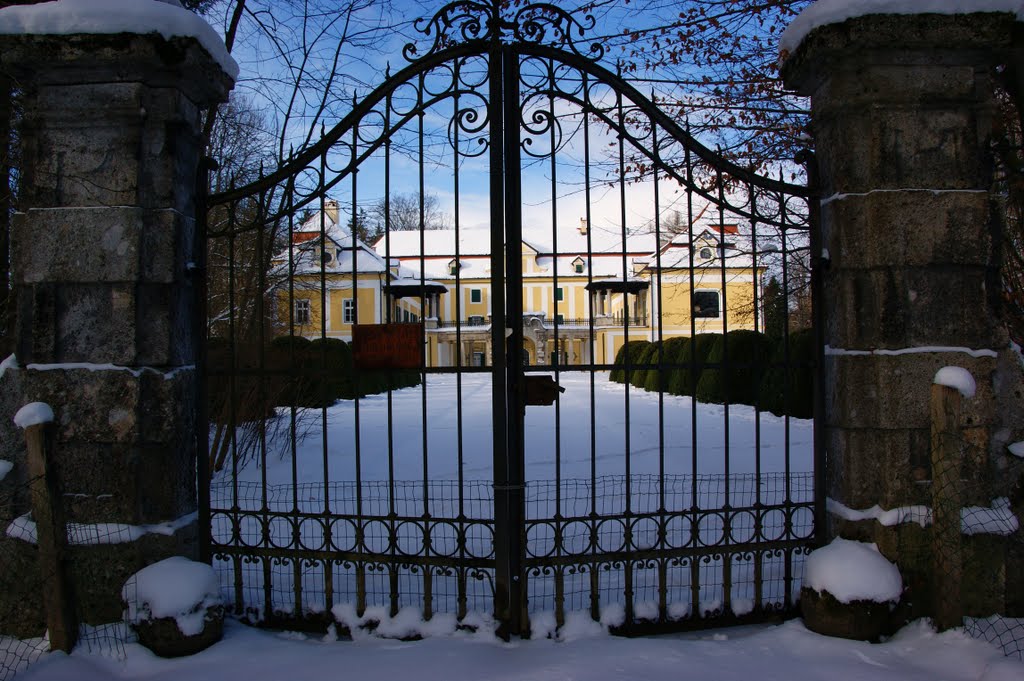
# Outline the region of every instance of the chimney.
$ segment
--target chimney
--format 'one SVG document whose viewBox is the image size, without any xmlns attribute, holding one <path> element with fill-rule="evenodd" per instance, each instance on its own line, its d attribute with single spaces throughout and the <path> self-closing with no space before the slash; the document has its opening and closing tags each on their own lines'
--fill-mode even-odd
<svg viewBox="0 0 1024 681">
<path fill-rule="evenodd" d="M 327 221 L 337 224 L 339 223 L 339 210 L 338 201 L 331 199 L 327 199 L 324 203 L 324 210 Z"/>
<path fill-rule="evenodd" d="M 588 223 L 586 217 L 581 217 L 579 225 L 578 230 L 581 235 L 586 235 L 588 232 Z"/>
</svg>

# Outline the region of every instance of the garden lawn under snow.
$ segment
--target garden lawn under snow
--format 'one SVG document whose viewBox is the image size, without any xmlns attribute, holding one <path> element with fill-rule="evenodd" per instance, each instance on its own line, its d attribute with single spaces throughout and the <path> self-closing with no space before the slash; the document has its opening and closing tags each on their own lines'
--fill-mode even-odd
<svg viewBox="0 0 1024 681">
<path fill-rule="evenodd" d="M 664 396 L 610 382 L 607 373 L 596 374 L 592 383 L 588 373 L 560 373 L 559 384 L 565 389 L 556 406 L 527 407 L 525 459 L 526 480 L 587 479 L 593 476 L 657 474 L 663 465 L 665 475 L 704 475 L 813 470 L 812 425 L 808 420 L 786 419 L 743 405 L 722 406 L 694 403 L 690 397 Z M 326 410 L 326 433 L 321 410 L 303 410 L 296 425 L 300 438 L 293 456 L 286 431 L 269 443 L 265 468 L 258 453 L 239 463 L 236 477 L 239 482 L 260 482 L 265 474 L 268 485 L 356 480 L 357 466 L 361 480 L 458 480 L 491 480 L 493 471 L 491 381 L 487 374 L 434 374 L 423 386 L 367 397 L 356 401 L 341 401 Z M 231 464 L 213 481 L 216 490 L 230 488 Z M 290 422 L 289 410 L 282 409 L 276 424 L 286 430 Z M 786 467 L 787 440 L 791 455 Z"/>
</svg>

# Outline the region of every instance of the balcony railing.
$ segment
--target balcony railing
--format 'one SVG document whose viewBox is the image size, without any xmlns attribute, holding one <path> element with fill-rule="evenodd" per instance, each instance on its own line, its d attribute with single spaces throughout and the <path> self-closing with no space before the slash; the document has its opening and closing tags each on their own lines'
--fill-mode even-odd
<svg viewBox="0 0 1024 681">
<path fill-rule="evenodd" d="M 594 328 L 624 327 L 628 323 L 628 327 L 643 327 L 648 325 L 648 316 L 631 316 L 627 317 L 619 315 L 599 315 L 594 317 L 593 322 Z M 485 327 L 491 324 L 491 316 L 472 316 L 462 321 L 448 320 L 439 320 L 436 325 L 439 329 L 460 327 L 464 328 Z M 590 328 L 590 318 L 572 318 L 557 321 L 557 327 L 562 328 Z M 544 319 L 544 326 L 553 329 L 556 325 L 556 319 Z"/>
</svg>

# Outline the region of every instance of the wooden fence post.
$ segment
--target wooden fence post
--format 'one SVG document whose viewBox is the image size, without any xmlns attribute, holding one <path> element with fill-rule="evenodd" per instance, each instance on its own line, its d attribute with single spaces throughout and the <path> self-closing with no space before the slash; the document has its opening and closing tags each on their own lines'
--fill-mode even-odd
<svg viewBox="0 0 1024 681">
<path fill-rule="evenodd" d="M 964 444 L 961 430 L 962 414 L 962 396 L 956 388 L 935 384 L 931 388 L 930 412 L 931 416 L 932 513 L 931 543 L 933 568 L 932 601 L 935 627 L 941 631 L 962 625 L 963 611 L 961 589 L 963 563 L 961 518 L 962 496 L 961 472 Z"/>
<path fill-rule="evenodd" d="M 53 440 L 53 423 L 40 423 L 25 427 L 28 472 L 31 483 L 32 512 L 36 524 L 39 561 L 50 646 L 51 650 L 61 650 L 69 654 L 76 643 L 78 630 L 74 606 L 65 566 L 67 539 L 67 527 L 65 522 L 61 496 L 54 476 L 50 472 L 48 459 Z"/>
</svg>

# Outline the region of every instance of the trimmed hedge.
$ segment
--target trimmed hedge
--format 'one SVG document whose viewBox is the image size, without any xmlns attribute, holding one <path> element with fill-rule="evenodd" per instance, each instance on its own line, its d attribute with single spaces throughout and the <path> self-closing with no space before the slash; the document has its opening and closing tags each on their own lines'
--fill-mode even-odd
<svg viewBox="0 0 1024 681">
<path fill-rule="evenodd" d="M 658 358 L 658 350 L 661 345 L 657 342 L 652 343 L 648 343 L 639 354 L 637 358 L 637 365 L 643 367 L 633 371 L 630 383 L 632 386 L 643 389 L 646 382 L 648 373 L 652 372 L 657 373 L 656 369 L 652 370 L 647 368 L 647 365 L 652 365 L 656 363 Z"/>
<path fill-rule="evenodd" d="M 660 347 L 663 370 L 639 368 L 631 369 L 630 384 L 652 392 L 661 391 L 676 395 L 688 395 L 696 387 L 696 400 L 707 403 L 721 403 L 748 404 L 779 415 L 787 414 L 799 418 L 813 417 L 814 339 L 811 329 L 793 332 L 789 337 L 789 361 L 787 365 L 784 340 L 775 341 L 758 332 L 743 330 L 730 331 L 727 342 L 721 334 L 702 334 L 692 337 L 675 337 L 656 343 L 633 341 L 619 350 L 610 379 L 623 384 L 626 379 L 625 363 L 628 351 L 631 368 L 657 364 Z M 722 363 L 728 342 L 728 368 L 706 366 Z"/>
<path fill-rule="evenodd" d="M 759 393 L 760 407 L 779 416 L 788 415 L 798 418 L 809 418 L 813 417 L 814 345 L 814 336 L 811 328 L 793 332 L 789 337 L 789 367 L 786 366 L 786 347 L 783 338 L 777 342 L 768 367 L 761 380 Z"/>
<path fill-rule="evenodd" d="M 654 392 L 667 392 L 671 375 L 676 370 L 685 349 L 690 342 L 689 337 L 673 337 L 660 342 L 661 348 L 661 360 L 663 368 L 661 370 L 655 369 L 648 370 L 644 386 L 647 391 Z M 652 362 L 657 363 L 659 354 L 655 353 Z"/>
<path fill-rule="evenodd" d="M 626 364 L 627 352 L 628 354 L 630 367 L 635 367 L 638 363 L 639 356 L 650 342 L 645 340 L 639 340 L 637 341 L 631 341 L 625 344 L 619 349 L 614 362 L 616 368 L 611 371 L 610 376 L 611 381 L 619 383 L 624 383 L 629 382 L 631 376 L 627 374 Z"/>
<path fill-rule="evenodd" d="M 697 334 L 682 348 L 678 362 L 679 367 L 672 372 L 669 378 L 668 388 L 670 394 L 683 396 L 692 395 L 704 369 L 704 364 L 712 348 L 721 335 L 717 333 Z M 692 366 L 694 371 L 690 372 Z"/>
<path fill-rule="evenodd" d="M 207 366 L 221 375 L 207 383 L 211 419 L 222 422 L 228 420 L 230 380 L 226 378 L 234 366 L 248 370 L 262 370 L 261 375 L 237 375 L 234 379 L 236 402 L 234 412 L 237 421 L 259 420 L 273 414 L 274 407 L 298 407 L 313 408 L 326 407 L 341 399 L 349 399 L 420 384 L 420 372 L 412 370 L 368 370 L 354 371 L 350 344 L 338 338 L 312 339 L 288 336 L 272 339 L 261 352 L 258 343 L 238 344 L 233 350 L 224 339 L 211 339 L 207 346 Z"/>
<path fill-rule="evenodd" d="M 696 400 L 706 403 L 733 403 L 753 405 L 757 403 L 760 382 L 772 352 L 772 343 L 761 333 L 750 330 L 735 330 L 717 338 L 706 359 L 709 365 L 728 363 L 724 366 L 708 366 L 701 375 L 696 390 Z"/>
</svg>

